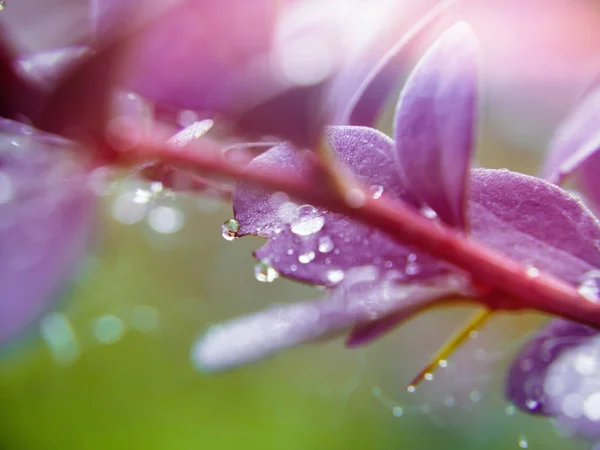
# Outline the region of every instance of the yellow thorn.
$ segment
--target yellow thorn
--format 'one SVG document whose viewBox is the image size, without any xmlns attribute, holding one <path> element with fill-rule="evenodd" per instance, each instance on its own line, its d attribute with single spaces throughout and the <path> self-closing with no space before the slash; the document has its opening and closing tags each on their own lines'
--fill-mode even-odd
<svg viewBox="0 0 600 450">
<path fill-rule="evenodd" d="M 438 351 L 430 361 L 411 381 L 405 389 L 409 392 L 415 392 L 417 385 L 425 379 L 429 380 L 433 379 L 433 373 L 437 366 L 442 367 L 446 367 L 448 358 L 454 352 L 475 332 L 483 326 L 491 317 L 493 313 L 490 309 L 482 309 L 469 318 L 459 329 Z"/>
</svg>

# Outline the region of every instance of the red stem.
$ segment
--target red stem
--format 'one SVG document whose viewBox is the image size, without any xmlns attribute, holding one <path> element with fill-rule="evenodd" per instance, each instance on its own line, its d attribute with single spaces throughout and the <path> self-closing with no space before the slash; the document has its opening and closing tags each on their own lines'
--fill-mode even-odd
<svg viewBox="0 0 600 450">
<path fill-rule="evenodd" d="M 367 196 L 364 206 L 357 208 L 350 207 L 339 193 L 324 190 L 308 181 L 299 178 L 297 173 L 281 170 L 274 173 L 238 165 L 225 159 L 217 144 L 198 141 L 191 144 L 184 149 L 176 151 L 164 146 L 149 146 L 132 156 L 145 160 L 159 160 L 180 168 L 202 175 L 222 176 L 246 182 L 273 191 L 282 191 L 300 200 L 349 217 L 382 230 L 398 241 L 411 244 L 466 271 L 476 280 L 493 287 L 496 292 L 504 294 L 509 298 L 507 304 L 497 304 L 492 299 L 498 295 L 484 296 L 477 299 L 491 309 L 533 309 L 600 329 L 600 306 L 587 300 L 577 292 L 574 286 L 547 273 L 534 273 L 521 263 L 466 236 L 462 233 L 441 223 L 426 218 L 413 208 L 400 200 L 384 197 L 374 200 Z"/>
</svg>

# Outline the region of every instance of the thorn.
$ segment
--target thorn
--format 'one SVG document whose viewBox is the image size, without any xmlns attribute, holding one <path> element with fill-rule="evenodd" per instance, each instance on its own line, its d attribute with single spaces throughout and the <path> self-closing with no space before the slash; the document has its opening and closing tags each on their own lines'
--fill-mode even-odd
<svg viewBox="0 0 600 450">
<path fill-rule="evenodd" d="M 405 389 L 409 392 L 415 392 L 416 388 L 424 379 L 433 380 L 433 373 L 437 367 L 446 367 L 448 358 L 453 353 L 467 340 L 473 336 L 491 317 L 493 313 L 490 309 L 482 309 L 469 318 L 458 330 L 438 351 L 430 361 L 411 381 Z"/>
</svg>

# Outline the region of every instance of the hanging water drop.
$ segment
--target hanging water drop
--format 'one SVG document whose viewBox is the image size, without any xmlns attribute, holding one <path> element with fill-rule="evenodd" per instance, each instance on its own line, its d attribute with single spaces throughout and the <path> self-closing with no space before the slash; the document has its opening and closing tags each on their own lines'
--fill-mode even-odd
<svg viewBox="0 0 600 450">
<path fill-rule="evenodd" d="M 222 237 L 228 241 L 231 241 L 237 238 L 240 225 L 235 219 L 231 219 L 227 221 L 222 225 Z"/>
<path fill-rule="evenodd" d="M 266 261 L 263 260 L 257 263 L 254 268 L 254 274 L 256 279 L 261 282 L 268 282 L 268 283 L 272 282 L 279 277 L 279 273 Z"/>
<path fill-rule="evenodd" d="M 325 275 L 327 280 L 332 284 L 336 284 L 340 282 L 344 279 L 345 275 L 344 270 L 334 269 L 332 270 L 328 270 Z"/>
<path fill-rule="evenodd" d="M 437 218 L 438 216 L 437 212 L 427 205 L 423 205 L 420 209 L 420 213 L 425 217 L 432 220 Z"/>
<path fill-rule="evenodd" d="M 318 248 L 321 253 L 328 253 L 332 251 L 334 247 L 334 244 L 332 240 L 329 236 L 322 236 L 319 240 L 319 246 Z"/>
<path fill-rule="evenodd" d="M 315 252 L 311 251 L 309 251 L 298 256 L 298 261 L 303 264 L 306 264 L 314 260 L 315 256 Z"/>
<path fill-rule="evenodd" d="M 577 288 L 578 293 L 582 296 L 587 300 L 594 303 L 598 303 L 600 300 L 600 270 L 591 270 L 584 274 L 580 283 Z"/>
</svg>

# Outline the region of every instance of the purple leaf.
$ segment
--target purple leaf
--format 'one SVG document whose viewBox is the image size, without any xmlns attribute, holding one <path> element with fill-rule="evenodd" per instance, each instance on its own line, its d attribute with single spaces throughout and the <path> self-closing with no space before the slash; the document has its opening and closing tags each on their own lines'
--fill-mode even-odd
<svg viewBox="0 0 600 450">
<path fill-rule="evenodd" d="M 563 122 L 558 128 L 549 147 L 549 152 L 541 172 L 542 177 L 556 184 L 561 184 L 564 179 L 581 168 L 584 162 L 594 154 L 600 147 L 600 88 L 588 95 Z"/>
<path fill-rule="evenodd" d="M 464 217 L 466 185 L 472 152 L 478 69 L 478 48 L 476 39 L 467 23 L 459 23 L 444 33 L 430 48 L 411 74 L 401 94 L 396 113 L 395 126 L 396 149 L 401 173 L 405 182 L 424 205 L 432 209 L 448 224 L 462 228 L 466 226 Z"/>
<path fill-rule="evenodd" d="M 389 278 L 385 283 L 373 282 L 373 277 L 378 277 L 371 268 L 352 268 L 347 279 L 329 293 L 324 299 L 287 305 L 277 305 L 263 311 L 224 323 L 214 327 L 197 341 L 192 351 L 192 358 L 199 368 L 204 371 L 222 370 L 258 360 L 283 349 L 304 343 L 339 334 L 355 324 L 370 321 L 377 317 L 386 316 L 394 312 L 425 307 L 441 297 L 460 292 L 464 287 L 463 280 L 452 276 L 437 278 L 426 283 L 401 286 L 393 284 L 393 278 Z"/>
<path fill-rule="evenodd" d="M 600 334 L 580 325 L 578 329 L 572 329 L 572 334 L 565 336 L 565 339 L 576 343 L 576 345 L 564 346 L 558 355 L 548 366 L 544 378 L 544 389 L 546 406 L 557 419 L 557 425 L 575 435 L 583 437 L 591 441 L 600 442 L 600 430 L 597 425 L 600 420 L 600 393 L 599 389 L 600 377 L 600 338 Z M 560 342 L 560 337 L 555 335 L 545 342 L 550 346 L 552 341 Z M 586 333 L 593 333 L 590 337 L 584 337 Z"/>
<path fill-rule="evenodd" d="M 470 195 L 467 212 L 467 217 L 471 224 L 471 235 L 487 245 L 501 251 L 507 255 L 530 266 L 532 276 L 542 269 L 575 284 L 579 283 L 585 273 L 600 266 L 600 255 L 595 246 L 600 239 L 600 225 L 591 213 L 576 199 L 558 187 L 537 178 L 505 170 L 476 169 L 471 171 L 470 186 Z M 405 319 L 404 314 L 396 317 L 388 317 L 362 326 L 351 334 L 347 343 L 351 346 L 362 345 L 391 330 Z"/>
<path fill-rule="evenodd" d="M 66 142 L 34 134 L 27 126 L 4 120 L 0 124 L 2 131 L 0 142 L 0 284 L 2 291 L 0 298 L 0 345 L 19 334 L 47 309 L 52 299 L 58 295 L 63 284 L 75 269 L 89 242 L 95 199 L 86 187 L 86 181 L 83 171 L 66 157 L 61 149 Z"/>
<path fill-rule="evenodd" d="M 580 346 L 597 334 L 595 330 L 566 320 L 558 319 L 552 321 L 539 332 L 535 336 L 519 353 L 510 367 L 505 383 L 505 394 L 507 398 L 522 410 L 531 413 L 550 415 L 555 413 L 551 399 L 552 394 L 558 394 L 560 386 L 557 386 L 556 382 L 567 384 L 567 380 L 548 380 L 548 373 L 552 365 L 565 353 Z"/>
<path fill-rule="evenodd" d="M 471 224 L 473 237 L 491 247 L 499 250 L 514 259 L 532 267 L 532 275 L 536 270 L 545 271 L 576 285 L 581 281 L 582 275 L 591 270 L 600 267 L 600 253 L 597 248 L 597 244 L 600 240 L 600 224 L 588 209 L 577 199 L 559 187 L 534 177 L 503 170 L 476 169 L 472 170 L 468 216 Z"/>
<path fill-rule="evenodd" d="M 449 267 L 411 246 L 399 244 L 378 230 L 351 221 L 343 216 L 307 205 L 297 205 L 281 193 L 273 194 L 241 184 L 236 187 L 233 200 L 235 216 L 240 225 L 239 235 L 254 234 L 270 238 L 269 242 L 255 253 L 257 258 L 268 262 L 279 272 L 289 278 L 314 284 L 331 286 L 340 281 L 340 277 L 349 268 L 368 265 L 383 271 L 398 270 L 406 281 L 425 279 L 446 272 Z M 401 184 L 392 155 L 392 143 L 389 138 L 376 130 L 358 127 L 331 127 L 327 133 L 332 147 L 340 160 L 350 169 L 357 180 L 370 187 L 371 196 L 378 197 L 384 194 L 411 202 L 411 198 Z M 266 171 L 290 169 L 307 179 L 311 177 L 302 161 L 302 156 L 289 145 L 285 144 L 274 148 L 257 158 L 251 163 L 253 168 L 262 168 Z"/>
</svg>

